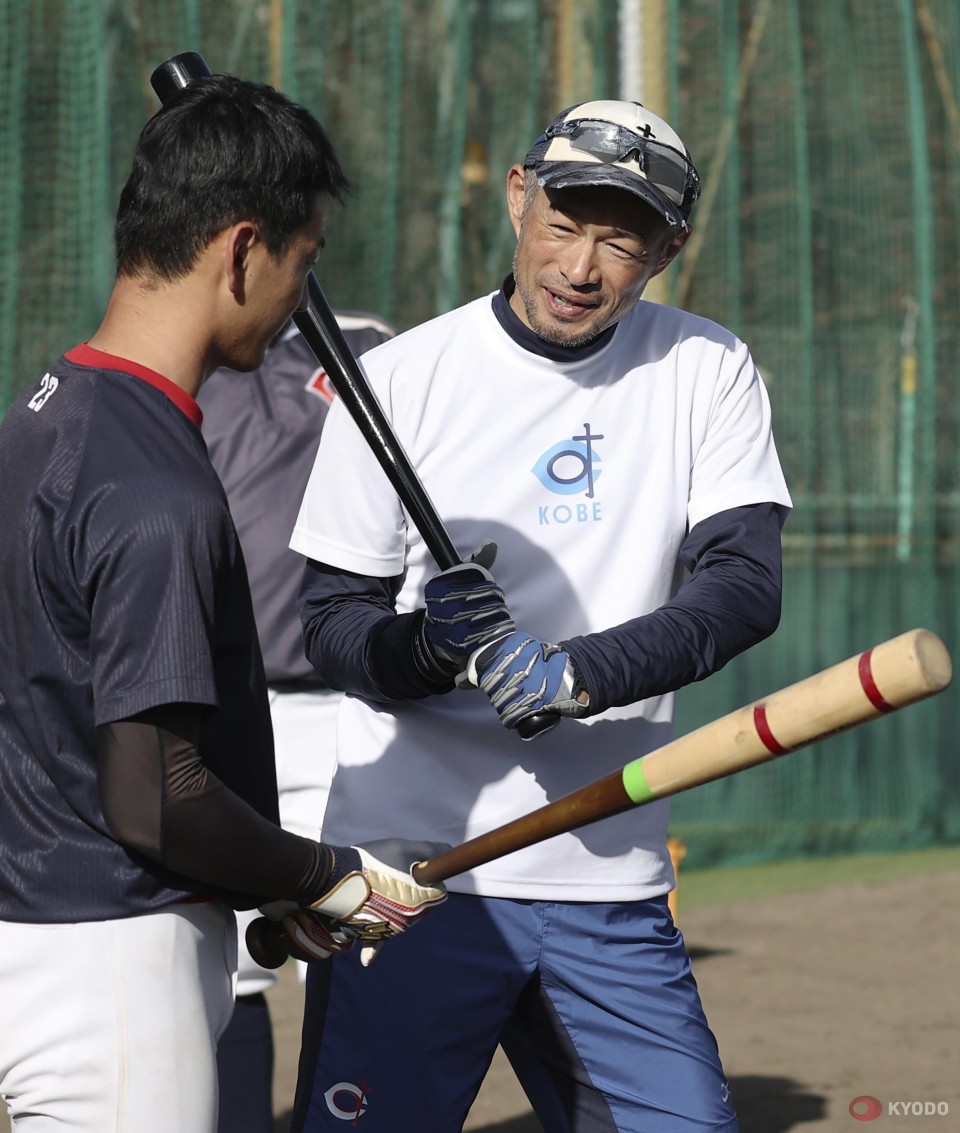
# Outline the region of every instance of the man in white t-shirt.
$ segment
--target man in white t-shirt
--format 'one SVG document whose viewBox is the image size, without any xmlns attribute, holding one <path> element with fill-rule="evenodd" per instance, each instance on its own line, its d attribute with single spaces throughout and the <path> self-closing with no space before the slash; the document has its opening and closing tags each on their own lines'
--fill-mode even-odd
<svg viewBox="0 0 960 1133">
<path fill-rule="evenodd" d="M 507 178 L 508 207 L 518 238 L 512 273 L 501 289 L 397 337 L 363 356 L 371 382 L 459 550 L 472 561 L 440 574 L 348 413 L 333 405 L 290 545 L 308 558 L 300 602 L 307 654 L 326 684 L 346 692 L 339 719 L 338 764 L 324 825 L 328 838 L 418 837 L 455 844 L 529 812 L 671 740 L 674 690 L 709 675 L 775 629 L 780 617 L 780 531 L 791 502 L 773 444 L 768 398 L 747 347 L 724 328 L 686 312 L 640 301 L 643 288 L 682 250 L 700 181 L 684 144 L 668 124 L 635 102 L 599 101 L 560 113 Z M 362 1113 L 367 1133 L 402 1128 L 437 1133 L 459 1129 L 501 1038 L 546 1129 L 675 1133 L 738 1128 L 728 1087 L 667 896 L 675 882 L 666 843 L 668 804 L 665 800 L 548 840 L 449 880 L 450 900 L 408 942 L 402 939 L 369 971 L 347 958 L 311 967 L 294 1129 L 327 1130 Z M 549 712 L 560 725 L 523 744 L 524 724 Z"/>
</svg>

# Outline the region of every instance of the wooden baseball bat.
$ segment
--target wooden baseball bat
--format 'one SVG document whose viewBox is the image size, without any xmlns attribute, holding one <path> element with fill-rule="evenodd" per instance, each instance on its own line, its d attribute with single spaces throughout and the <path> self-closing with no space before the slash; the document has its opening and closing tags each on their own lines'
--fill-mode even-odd
<svg viewBox="0 0 960 1133">
<path fill-rule="evenodd" d="M 462 560 L 445 527 L 441 518 L 351 350 L 315 275 L 311 272 L 307 275 L 308 301 L 306 309 L 294 312 L 293 321 L 319 362 L 410 516 L 431 555 L 442 571 L 459 564 Z M 203 56 L 195 52 L 183 52 L 161 63 L 151 75 L 151 85 L 163 104 L 195 79 L 209 77 L 212 73 Z M 542 712 L 526 718 L 517 725 L 516 732 L 524 739 L 531 739 L 557 726 L 561 718 L 556 713 Z"/>
<path fill-rule="evenodd" d="M 772 760 L 939 693 L 949 685 L 953 672 L 950 657 L 941 639 L 927 629 L 914 629 L 739 709 L 670 742 L 613 773 L 510 823 L 474 838 L 414 868 L 415 879 L 427 883 L 441 881 L 544 839 Z"/>
<path fill-rule="evenodd" d="M 531 813 L 477 837 L 414 867 L 414 878 L 425 884 L 434 884 L 551 837 L 766 762 L 935 695 L 950 685 L 952 661 L 939 636 L 921 628 L 909 631 L 720 718 Z M 257 920 L 247 935 L 257 938 L 251 953 L 283 962 L 277 924 Z"/>
</svg>

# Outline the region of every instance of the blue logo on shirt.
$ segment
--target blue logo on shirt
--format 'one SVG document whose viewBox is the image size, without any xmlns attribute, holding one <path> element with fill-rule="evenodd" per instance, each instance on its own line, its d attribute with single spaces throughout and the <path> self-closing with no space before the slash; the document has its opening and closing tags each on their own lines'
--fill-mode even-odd
<svg viewBox="0 0 960 1133">
<path fill-rule="evenodd" d="M 594 495 L 594 485 L 603 472 L 594 466 L 602 460 L 593 447 L 593 441 L 604 439 L 603 434 L 591 434 L 589 423 L 584 423 L 584 433 L 553 445 L 539 458 L 532 470 L 544 487 L 557 494 L 570 495 L 582 493 L 592 499 Z"/>
</svg>

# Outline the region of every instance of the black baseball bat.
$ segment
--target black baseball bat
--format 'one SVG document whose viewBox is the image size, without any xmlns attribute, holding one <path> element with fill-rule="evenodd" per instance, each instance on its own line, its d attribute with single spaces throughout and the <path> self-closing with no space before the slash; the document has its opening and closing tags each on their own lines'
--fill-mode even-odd
<svg viewBox="0 0 960 1133">
<path fill-rule="evenodd" d="M 328 376 L 332 384 L 388 478 L 441 571 L 460 564 L 462 560 L 424 486 L 418 476 L 351 350 L 315 275 L 311 271 L 308 275 L 308 307 L 293 314 L 295 324 Z M 202 56 L 195 52 L 183 52 L 160 64 L 151 75 L 151 85 L 163 105 L 193 80 L 211 76 L 212 72 Z M 554 713 L 542 712 L 521 720 L 516 729 L 522 739 L 531 739 L 555 727 L 561 718 Z"/>
</svg>

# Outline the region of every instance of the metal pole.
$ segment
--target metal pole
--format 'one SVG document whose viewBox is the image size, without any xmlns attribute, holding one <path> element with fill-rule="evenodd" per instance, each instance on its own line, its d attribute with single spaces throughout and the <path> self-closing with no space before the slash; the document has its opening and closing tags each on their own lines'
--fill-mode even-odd
<svg viewBox="0 0 960 1133">
<path fill-rule="evenodd" d="M 636 36 L 635 47 L 638 82 L 633 95 L 629 96 L 639 101 L 666 120 L 670 120 L 669 75 L 669 21 L 668 0 L 640 0 L 634 6 L 637 10 L 628 14 Z M 669 302 L 671 289 L 666 273 L 661 273 L 648 283 L 644 292 L 644 299 L 661 304 Z"/>
<path fill-rule="evenodd" d="M 642 10 L 643 0 L 620 0 L 618 7 L 619 83 L 618 82 L 619 98 L 626 101 L 643 101 L 641 96 L 644 88 L 644 64 L 642 46 L 643 15 Z"/>
</svg>

